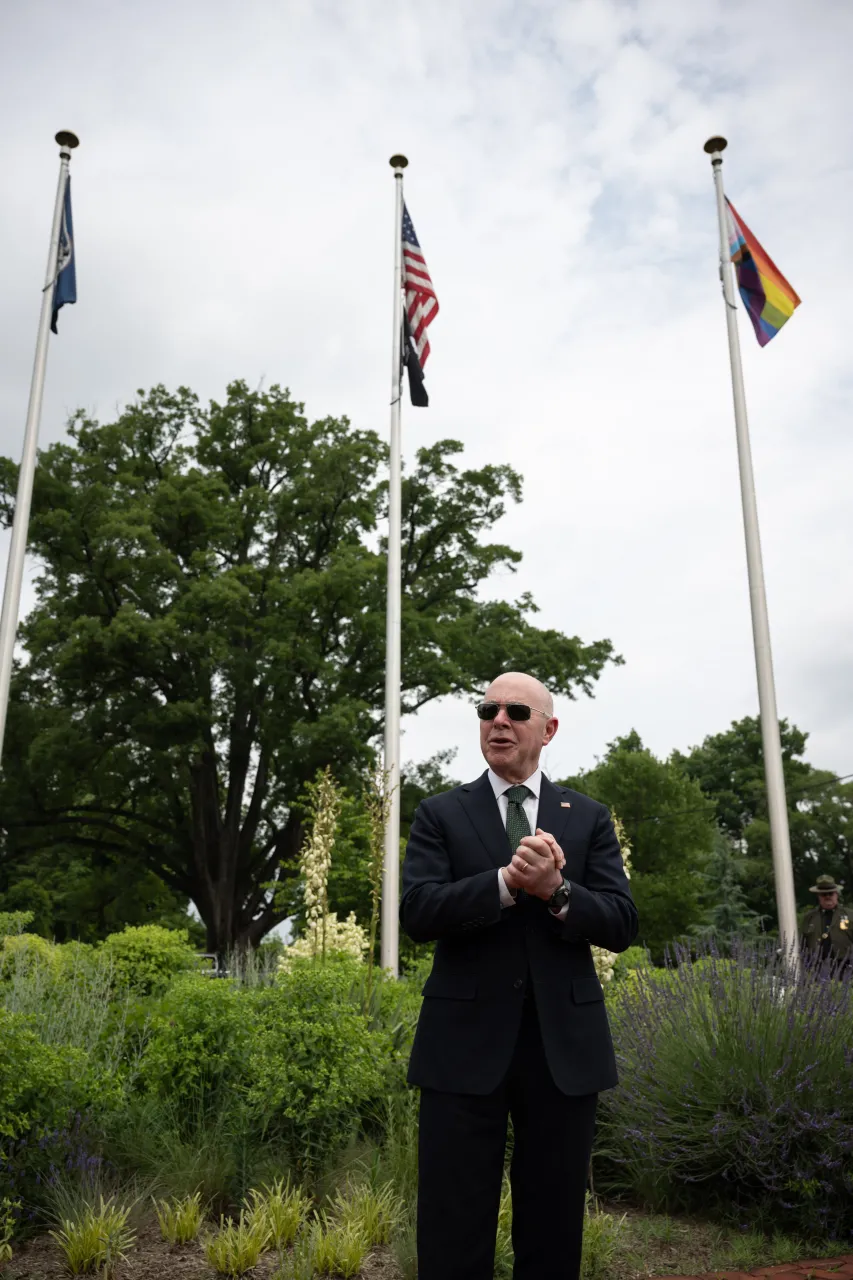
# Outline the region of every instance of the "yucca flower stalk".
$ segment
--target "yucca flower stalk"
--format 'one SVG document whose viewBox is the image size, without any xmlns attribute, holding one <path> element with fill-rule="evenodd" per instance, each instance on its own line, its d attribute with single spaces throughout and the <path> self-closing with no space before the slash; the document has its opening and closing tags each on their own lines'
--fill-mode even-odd
<svg viewBox="0 0 853 1280">
<path fill-rule="evenodd" d="M 388 787 L 389 773 L 377 766 L 368 779 L 365 787 L 364 802 L 369 823 L 370 845 L 369 877 L 371 896 L 371 914 L 368 939 L 368 971 L 365 992 L 365 1010 L 369 1009 L 372 995 L 376 937 L 380 918 L 384 861 L 385 833 L 390 814 L 391 792 Z"/>
<path fill-rule="evenodd" d="M 299 869 L 303 880 L 307 927 L 312 953 L 326 959 L 326 923 L 328 915 L 328 880 L 341 806 L 340 790 L 328 765 L 320 774 L 313 788 L 311 808 L 313 819 L 311 830 L 303 845 Z"/>
</svg>

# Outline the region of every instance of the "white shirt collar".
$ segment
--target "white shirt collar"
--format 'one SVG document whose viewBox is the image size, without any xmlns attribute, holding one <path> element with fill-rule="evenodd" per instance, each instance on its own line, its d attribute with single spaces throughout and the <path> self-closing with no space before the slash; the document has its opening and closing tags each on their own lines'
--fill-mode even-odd
<svg viewBox="0 0 853 1280">
<path fill-rule="evenodd" d="M 510 788 L 516 784 L 505 780 L 498 775 L 489 767 L 488 772 L 489 781 L 496 799 L 502 795 Z M 524 781 L 523 785 L 529 789 L 538 801 L 541 789 L 542 770 L 539 766 L 534 773 Z"/>
</svg>

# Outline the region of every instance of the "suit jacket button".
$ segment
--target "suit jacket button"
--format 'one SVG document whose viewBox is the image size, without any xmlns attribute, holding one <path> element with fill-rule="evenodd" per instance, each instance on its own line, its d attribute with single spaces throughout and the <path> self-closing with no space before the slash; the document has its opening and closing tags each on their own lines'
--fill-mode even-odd
<svg viewBox="0 0 853 1280">
<path fill-rule="evenodd" d="M 523 985 L 523 980 L 519 978 L 515 980 L 513 985 L 515 989 L 520 989 Z"/>
</svg>

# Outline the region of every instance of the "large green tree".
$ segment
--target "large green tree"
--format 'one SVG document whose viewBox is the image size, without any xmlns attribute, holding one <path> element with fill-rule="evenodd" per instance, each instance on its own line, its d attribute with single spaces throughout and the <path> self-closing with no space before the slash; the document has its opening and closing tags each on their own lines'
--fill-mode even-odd
<svg viewBox="0 0 853 1280">
<path fill-rule="evenodd" d="M 631 845 L 632 877 L 631 885 L 640 918 L 640 939 L 659 960 L 668 944 L 705 922 L 704 879 L 715 840 L 714 806 L 674 760 L 660 760 L 644 746 L 638 734 L 634 731 L 608 745 L 607 753 L 595 767 L 564 783 L 607 805 L 620 817 Z"/>
<path fill-rule="evenodd" d="M 748 906 L 775 926 L 777 915 L 760 723 L 757 717 L 745 717 L 725 731 L 705 738 L 703 744 L 675 758 L 714 804 L 718 823 L 735 843 L 742 857 L 743 884 Z M 831 874 L 853 887 L 853 785 L 811 765 L 804 759 L 808 735 L 782 719 L 780 729 L 796 894 L 801 906 L 814 905 L 808 891 L 817 873 Z"/>
<path fill-rule="evenodd" d="M 384 676 L 385 558 L 380 533 L 386 509 L 385 448 L 376 434 L 331 417 L 311 423 L 285 389 L 253 392 L 241 382 L 230 385 L 226 401 L 203 408 L 191 391 L 153 388 L 111 423 L 99 424 L 80 412 L 70 421 L 68 441 L 51 446 L 40 456 L 29 537 L 38 564 L 37 603 L 20 630 L 27 657 L 15 676 L 0 799 L 6 868 L 55 844 L 109 854 L 120 866 L 153 872 L 174 894 L 196 903 L 211 951 L 257 943 L 282 917 L 269 884 L 294 873 L 303 832 L 297 799 L 318 768 L 329 764 L 343 783 L 355 782 L 381 732 Z M 507 465 L 462 470 L 453 463 L 461 445 L 447 440 L 421 450 L 403 488 L 403 712 L 446 694 L 469 694 L 507 666 L 531 670 L 563 696 L 587 692 L 614 654 L 608 640 L 589 643 L 534 626 L 535 605 L 522 591 L 514 602 L 482 601 L 478 588 L 495 570 L 514 570 L 520 553 L 487 537 L 508 502 L 521 500 L 521 478 Z M 1 460 L 0 506 L 11 520 L 18 468 Z"/>
</svg>

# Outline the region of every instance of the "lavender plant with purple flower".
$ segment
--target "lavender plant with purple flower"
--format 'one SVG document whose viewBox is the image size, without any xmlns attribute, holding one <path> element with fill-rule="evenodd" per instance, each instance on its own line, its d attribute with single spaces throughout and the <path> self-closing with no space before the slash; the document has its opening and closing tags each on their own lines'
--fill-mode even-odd
<svg viewBox="0 0 853 1280">
<path fill-rule="evenodd" d="M 15 1235 L 25 1234 L 38 1226 L 56 1191 L 64 1183 L 71 1183 L 83 1189 L 99 1186 L 103 1177 L 111 1173 L 102 1157 L 94 1151 L 87 1118 L 78 1112 L 64 1124 L 50 1129 L 34 1128 L 0 1148 L 0 1184 L 16 1205 L 12 1216 Z"/>
<path fill-rule="evenodd" d="M 794 978 L 770 943 L 735 943 L 725 959 L 709 945 L 697 953 L 678 949 L 666 970 L 643 970 L 621 987 L 610 1008 L 620 1070 L 621 1087 L 603 1096 L 596 1179 L 633 1194 L 650 1206 L 706 1211 L 737 1221 L 760 1214 L 779 1228 L 809 1237 L 826 1234 L 847 1240 L 853 1233 L 853 983 L 850 972 L 832 975 L 820 964 L 806 962 Z"/>
</svg>

